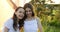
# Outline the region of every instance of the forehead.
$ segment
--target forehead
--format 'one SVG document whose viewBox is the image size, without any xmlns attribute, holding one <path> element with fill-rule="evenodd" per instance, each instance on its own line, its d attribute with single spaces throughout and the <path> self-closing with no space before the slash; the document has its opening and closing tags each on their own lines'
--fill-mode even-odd
<svg viewBox="0 0 60 32">
<path fill-rule="evenodd" d="M 30 8 L 26 8 L 26 10 L 32 10 Z"/>
<path fill-rule="evenodd" d="M 24 12 L 25 10 L 23 8 L 19 8 L 18 11 L 20 11 Z"/>
</svg>

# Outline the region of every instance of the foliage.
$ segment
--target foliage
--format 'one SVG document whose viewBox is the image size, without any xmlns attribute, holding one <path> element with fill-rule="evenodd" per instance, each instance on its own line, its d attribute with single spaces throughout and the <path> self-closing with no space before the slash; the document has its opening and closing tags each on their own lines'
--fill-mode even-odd
<svg viewBox="0 0 60 32">
<path fill-rule="evenodd" d="M 45 0 L 39 0 L 35 1 L 37 0 L 33 0 L 30 2 L 34 7 L 34 9 L 37 15 L 41 20 L 42 25 L 44 30 L 44 32 L 60 32 L 60 27 L 59 29 L 60 25 L 60 5 L 59 4 L 55 5 L 57 4 L 44 4 Z M 40 3 L 44 2 L 43 3 L 43 4 Z"/>
</svg>

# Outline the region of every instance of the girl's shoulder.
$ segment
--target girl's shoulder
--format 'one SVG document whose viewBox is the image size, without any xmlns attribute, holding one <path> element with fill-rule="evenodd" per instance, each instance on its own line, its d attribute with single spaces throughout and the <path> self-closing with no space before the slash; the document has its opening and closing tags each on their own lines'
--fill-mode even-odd
<svg viewBox="0 0 60 32">
<path fill-rule="evenodd" d="M 13 22 L 13 19 L 11 18 L 9 19 L 4 23 L 9 23 Z"/>
<path fill-rule="evenodd" d="M 40 18 L 36 16 L 34 18 L 38 20 L 40 20 Z"/>
<path fill-rule="evenodd" d="M 4 23 L 4 27 L 7 27 L 9 30 L 13 24 L 13 19 L 11 18 L 9 19 Z"/>
</svg>

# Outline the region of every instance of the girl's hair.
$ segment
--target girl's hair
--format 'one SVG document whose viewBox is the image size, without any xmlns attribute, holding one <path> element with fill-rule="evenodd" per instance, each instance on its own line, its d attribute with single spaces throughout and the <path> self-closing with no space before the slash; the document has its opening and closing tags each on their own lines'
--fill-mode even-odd
<svg viewBox="0 0 60 32">
<path fill-rule="evenodd" d="M 13 26 L 14 30 L 16 30 L 18 26 L 17 25 L 17 17 L 14 12 L 13 19 Z M 18 23 L 19 25 L 19 29 L 21 29 L 24 25 L 24 21 L 26 17 L 25 14 L 27 13 L 24 13 L 24 15 L 23 19 L 19 19 Z M 17 10 L 24 7 L 18 7 L 15 11 L 15 12 L 19 11 Z"/>
<path fill-rule="evenodd" d="M 32 16 L 36 16 L 35 15 L 33 11 L 33 7 L 30 3 L 26 3 L 24 6 L 24 9 L 29 8 L 30 8 L 32 12 Z"/>
</svg>

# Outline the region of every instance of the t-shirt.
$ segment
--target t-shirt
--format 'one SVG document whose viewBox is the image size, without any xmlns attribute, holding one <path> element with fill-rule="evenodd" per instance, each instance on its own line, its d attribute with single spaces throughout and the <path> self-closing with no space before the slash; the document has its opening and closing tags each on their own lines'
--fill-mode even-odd
<svg viewBox="0 0 60 32">
<path fill-rule="evenodd" d="M 17 28 L 17 31 L 14 30 L 13 25 L 13 19 L 11 19 L 13 18 L 9 19 L 5 22 L 4 27 L 7 27 L 8 28 L 8 32 L 19 32 L 19 28 Z M 4 31 L 3 30 L 3 32 L 4 32 Z"/>
<path fill-rule="evenodd" d="M 38 27 L 37 20 L 35 19 L 31 19 L 33 20 L 28 21 L 30 20 L 25 20 L 24 23 L 24 32 L 38 32 Z"/>
</svg>

